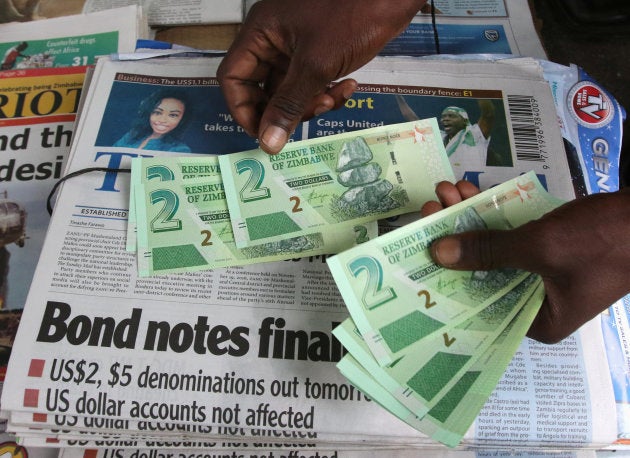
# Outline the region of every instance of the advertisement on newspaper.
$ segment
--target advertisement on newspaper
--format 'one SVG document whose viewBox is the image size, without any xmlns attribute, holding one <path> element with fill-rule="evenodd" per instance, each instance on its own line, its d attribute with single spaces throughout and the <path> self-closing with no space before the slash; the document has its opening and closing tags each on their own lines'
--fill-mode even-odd
<svg viewBox="0 0 630 458">
<path fill-rule="evenodd" d="M 75 15 L 37 20 L 36 24 L 27 22 L 15 22 L 3 24 L 0 33 L 0 70 L 93 65 L 97 56 L 107 55 L 113 52 L 133 50 L 137 38 L 145 38 L 148 34 L 148 27 L 140 9 L 135 5 L 91 14 Z"/>
<path fill-rule="evenodd" d="M 565 149 L 570 161 L 580 166 L 572 168 L 580 175 L 579 181 L 584 184 L 580 187 L 580 195 L 614 192 L 620 188 L 620 160 L 623 131 L 623 123 L 626 117 L 625 108 L 618 103 L 615 98 L 583 69 L 574 65 L 567 67 L 542 60 L 545 78 L 550 83 L 565 143 Z M 626 296 L 613 304 L 601 317 L 604 338 L 617 407 L 619 445 L 627 446 L 630 435 L 630 381 L 628 377 L 630 370 L 629 348 L 630 325 L 628 320 L 629 312 L 630 296 Z"/>
<path fill-rule="evenodd" d="M 53 67 L 63 67 L 85 65 L 92 65 L 95 61 L 95 56 L 106 55 L 113 49 L 118 49 L 118 32 L 113 31 L 90 35 L 68 36 L 59 38 L 0 43 L 0 56 L 4 57 L 0 65 L 1 70 Z"/>
</svg>

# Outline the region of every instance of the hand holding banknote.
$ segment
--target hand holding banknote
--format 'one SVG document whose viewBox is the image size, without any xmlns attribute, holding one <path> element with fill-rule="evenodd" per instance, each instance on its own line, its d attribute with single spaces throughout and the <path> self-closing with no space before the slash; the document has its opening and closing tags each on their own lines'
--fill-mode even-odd
<svg viewBox="0 0 630 458">
<path fill-rule="evenodd" d="M 615 193 L 593 195 L 570 202 L 539 219 L 512 230 L 471 232 L 448 236 L 434 243 L 431 250 L 433 259 L 442 266 L 459 270 L 485 270 L 514 267 L 541 274 L 547 295 L 541 309 L 529 330 L 528 336 L 545 343 L 554 343 L 564 338 L 630 291 L 630 190 L 626 189 Z M 440 202 L 427 203 L 422 210 L 423 217 L 475 194 L 474 186 L 467 182 L 460 182 L 455 185 L 441 182 L 435 190 Z"/>
<path fill-rule="evenodd" d="M 394 2 L 387 0 L 327 0 L 314 2 L 309 0 L 262 0 L 253 5 L 238 35 L 219 68 L 217 75 L 231 113 L 248 134 L 259 137 L 261 149 L 274 155 L 280 151 L 301 119 L 340 107 L 352 94 L 357 86 L 355 80 L 345 80 L 330 88 L 328 83 L 343 77 L 371 60 L 386 43 L 402 32 L 426 0 L 406 0 Z"/>
<path fill-rule="evenodd" d="M 430 437 L 452 447 L 459 443 L 498 382 L 542 304 L 544 292 L 540 276 L 517 269 L 454 271 L 437 266 L 430 258 L 429 249 L 433 241 L 445 235 L 479 229 L 509 229 L 521 226 L 561 206 L 563 202 L 547 192 L 532 171 L 480 193 L 465 183 L 459 183 L 437 197 L 447 208 L 329 258 L 327 262 L 351 317 L 332 331 L 349 353 L 337 364 L 340 371 L 356 386 L 399 418 Z M 468 193 L 475 194 L 462 201 Z"/>
</svg>

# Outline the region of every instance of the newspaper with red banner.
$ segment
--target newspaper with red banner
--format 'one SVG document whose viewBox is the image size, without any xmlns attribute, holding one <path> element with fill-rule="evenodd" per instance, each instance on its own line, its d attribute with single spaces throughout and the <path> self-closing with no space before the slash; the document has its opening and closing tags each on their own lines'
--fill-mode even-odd
<svg viewBox="0 0 630 458">
<path fill-rule="evenodd" d="M 133 50 L 137 39 L 146 36 L 148 28 L 140 10 L 136 6 L 103 13 L 40 20 L 35 23 L 14 23 L 0 24 L 0 147 L 0 389 L 2 391 L 7 364 L 13 348 L 15 335 L 38 260 L 41 253 L 50 217 L 46 210 L 46 199 L 54 185 L 63 174 L 67 160 L 86 73 L 98 56 Z M 0 456 L 43 458 L 56 456 L 56 450 L 48 448 L 30 448 L 18 443 L 15 436 L 6 432 L 6 422 L 0 422 Z"/>
<path fill-rule="evenodd" d="M 43 242 L 49 219 L 45 203 L 54 183 L 61 177 L 67 161 L 77 111 L 87 67 L 95 63 L 97 57 L 111 53 L 132 51 L 138 38 L 146 37 L 147 26 L 140 10 L 135 6 L 99 13 L 64 17 L 37 21 L 36 27 L 31 23 L 0 24 L 0 56 L 4 56 L 0 78 L 0 214 L 2 221 L 0 236 L 0 308 L 15 309 L 23 307 Z"/>
</svg>

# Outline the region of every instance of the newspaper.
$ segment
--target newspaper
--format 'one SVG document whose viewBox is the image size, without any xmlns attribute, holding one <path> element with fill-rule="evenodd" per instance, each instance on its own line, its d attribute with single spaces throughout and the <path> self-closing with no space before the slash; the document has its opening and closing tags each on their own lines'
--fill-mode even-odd
<svg viewBox="0 0 630 458">
<path fill-rule="evenodd" d="M 59 456 L 59 450 L 55 448 L 33 447 L 26 448 L 22 445 L 18 444 L 16 436 L 13 434 L 6 433 L 6 420 L 0 419 L 0 456 L 11 456 L 17 458 L 55 458 Z M 18 311 L 4 311 L 0 313 L 0 320 L 2 320 L 2 325 L 9 324 L 4 321 L 7 314 L 14 314 Z M 2 391 L 5 375 L 5 367 L 0 367 L 0 392 Z M 3 350 L 6 343 L 6 336 L 2 334 L 1 342 Z M 0 329 L 9 329 L 10 325 L 5 328 L 0 327 Z M 0 355 L 1 360 L 5 355 Z M 4 361 L 0 366 L 6 364 Z"/>
<path fill-rule="evenodd" d="M 579 182 L 579 193 L 583 195 L 597 193 L 616 192 L 620 186 L 620 161 L 623 130 L 623 123 L 626 117 L 626 110 L 583 69 L 575 65 L 566 67 L 548 62 L 543 62 L 546 78 L 553 90 L 554 101 L 559 116 L 568 157 L 573 166 L 574 182 Z M 630 343 L 627 338 L 630 334 L 630 294 L 613 303 L 601 316 L 604 339 L 617 408 L 617 422 L 618 440 L 610 447 L 617 450 L 628 449 L 630 444 L 630 393 L 629 389 L 630 359 Z"/>
<path fill-rule="evenodd" d="M 306 448 L 302 449 L 296 448 L 282 452 L 272 449 L 257 448 L 253 451 L 249 448 L 227 448 L 222 453 L 218 453 L 214 456 L 231 457 L 249 457 L 253 456 L 269 458 L 380 458 L 384 456 L 395 458 L 416 458 L 420 455 L 417 450 L 392 449 L 350 450 L 346 451 L 328 450 L 321 452 Z M 600 456 L 595 450 L 585 450 L 558 452 L 510 451 L 461 451 L 428 449 L 421 452 L 423 458 L 520 458 L 594 458 Z M 60 458 L 88 458 L 81 449 L 73 448 L 66 448 L 61 451 Z M 141 458 L 140 451 L 136 449 L 117 449 L 117 458 Z M 184 458 L 200 458 L 197 454 L 191 453 L 189 449 L 180 449 L 169 450 L 173 457 Z M 107 458 L 111 452 L 105 449 L 93 450 L 92 458 Z M 158 458 L 158 456 L 146 454 L 146 458 Z M 210 458 L 212 453 L 209 449 L 206 458 Z"/>
<path fill-rule="evenodd" d="M 1 403 L 10 428 L 23 432 L 24 443 L 103 448 L 105 457 L 162 446 L 158 439 L 210 441 L 230 437 L 229 442 L 246 444 L 305 443 L 314 456 L 318 445 L 433 448 L 439 446 L 362 395 L 334 367 L 345 351 L 330 332 L 349 315 L 322 257 L 149 278 L 137 277 L 134 255 L 125 251 L 129 175 L 114 171 L 82 174 L 65 182 L 58 196 L 47 239 L 19 329 Z M 400 87 L 413 111 L 441 112 L 444 105 L 462 104 L 473 120 L 479 99 L 495 103 L 493 136 L 505 162 L 472 170 L 460 167 L 460 175 L 476 176 L 484 188 L 533 168 L 552 194 L 565 199 L 575 195 L 549 89 L 533 61 L 519 60 L 463 64 L 450 61 L 429 61 L 384 71 L 390 60 L 377 60 L 354 74 L 361 88 L 341 111 L 303 123 L 294 133 L 296 140 L 341 129 L 356 129 L 402 117 L 395 98 Z M 604 447 L 615 439 L 615 408 L 598 318 L 556 346 L 547 346 L 525 339 L 502 380 L 464 439 L 462 446 L 555 449 Z M 134 155 L 183 154 L 112 145 L 126 133 L 140 100 L 158 89 L 179 89 L 187 92 L 193 117 L 179 138 L 192 152 L 221 154 L 255 147 L 229 115 L 214 77 L 218 59 L 178 59 L 124 62 L 102 59 L 96 67 L 75 136 L 67 170 L 72 173 L 88 167 L 126 168 Z M 514 113 L 514 96 L 527 102 L 526 119 L 537 127 L 535 148 L 522 157 L 518 126 L 525 120 Z M 242 456 L 260 456 L 250 450 Z"/>
<path fill-rule="evenodd" d="M 87 13 L 131 5 L 140 5 L 146 11 L 148 18 L 148 23 L 152 26 L 180 25 L 189 24 L 207 24 L 240 23 L 243 18 L 243 4 L 241 0 L 134 0 L 85 0 L 82 12 Z"/>
<path fill-rule="evenodd" d="M 543 59 L 547 57 L 534 27 L 528 0 L 485 0 L 481 1 L 461 0 L 434 0 L 436 29 L 434 32 L 429 2 L 422 8 L 404 31 L 383 48 L 380 54 L 384 56 L 401 55 L 419 56 L 437 54 L 457 54 L 486 53 L 527 56 Z M 245 0 L 246 13 L 257 0 Z"/>
<path fill-rule="evenodd" d="M 476 60 L 442 59 L 434 63 L 433 59 L 419 61 L 415 59 L 382 58 L 376 60 L 369 66 L 352 75 L 359 83 L 359 87 L 351 99 L 341 109 L 324 114 L 308 123 L 308 135 L 323 135 L 343 130 L 353 130 L 363 127 L 431 117 L 440 117 L 446 108 L 455 107 L 465 112 L 472 130 L 482 123 L 490 124 L 476 151 L 470 150 L 469 158 L 454 160 L 459 154 L 449 155 L 457 179 L 467 179 L 483 190 L 533 169 L 545 187 L 555 196 L 568 201 L 576 195 L 567 161 L 564 154 L 555 111 L 540 109 L 551 91 L 544 79 L 541 67 L 535 59 L 525 58 L 500 59 L 495 61 Z M 493 75 L 501 74 L 503 82 L 499 85 Z M 419 78 L 418 64 L 422 64 L 422 79 Z M 394 71 L 395 79 L 390 76 Z M 461 75 L 467 75 L 463 81 Z"/>
<path fill-rule="evenodd" d="M 0 72 L 0 96 L 2 100 L 0 115 L 0 195 L 3 207 L 8 212 L 3 218 L 14 218 L 13 226 L 1 235 L 0 308 L 23 308 L 43 242 L 49 219 L 46 210 L 46 199 L 54 184 L 62 175 L 70 147 L 73 128 L 87 65 L 93 65 L 99 55 L 133 50 L 137 39 L 144 36 L 146 26 L 137 7 L 127 8 L 92 14 L 38 21 L 36 28 L 31 23 L 0 25 L 0 56 L 4 56 L 4 70 Z"/>
<path fill-rule="evenodd" d="M 133 50 L 137 39 L 146 36 L 147 25 L 136 6 L 102 13 L 38 21 L 37 25 L 20 23 L 0 25 L 0 56 L 3 68 L 0 72 L 0 156 L 0 202 L 2 223 L 0 246 L 0 308 L 2 312 L 2 345 L 0 357 L 0 382 L 3 381 L 16 330 L 14 326 L 19 320 L 42 247 L 50 218 L 46 211 L 46 198 L 57 180 L 62 176 L 69 152 L 76 114 L 78 110 L 86 71 L 95 63 L 97 56 L 117 52 Z M 4 433 L 7 424 L 0 421 L 0 455 L 25 456 L 48 458 L 57 454 L 54 449 L 28 448 L 17 444 L 15 436 Z"/>
<path fill-rule="evenodd" d="M 92 65 L 95 61 L 95 57 L 116 52 L 127 52 L 133 50 L 137 39 L 148 37 L 148 26 L 140 8 L 136 6 L 127 6 L 97 13 L 75 15 L 39 20 L 35 23 L 9 23 L 0 25 L 0 56 L 4 56 L 10 48 L 23 42 L 28 46 L 20 52 L 28 57 L 18 57 L 13 66 L 5 69 Z"/>
<path fill-rule="evenodd" d="M 538 37 L 532 21 L 531 11 L 527 0 L 498 0 L 476 1 L 438 0 L 434 2 L 436 11 L 434 32 L 429 3 L 425 6 L 413 20 L 406 30 L 384 47 L 380 55 L 406 55 L 419 56 L 439 53 L 444 54 L 466 54 L 477 53 L 518 55 L 545 59 L 546 55 Z"/>
</svg>

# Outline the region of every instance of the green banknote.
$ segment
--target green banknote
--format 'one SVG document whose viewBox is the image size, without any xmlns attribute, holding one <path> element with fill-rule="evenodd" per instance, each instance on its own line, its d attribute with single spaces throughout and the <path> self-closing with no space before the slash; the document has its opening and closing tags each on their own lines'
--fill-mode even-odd
<svg viewBox="0 0 630 458">
<path fill-rule="evenodd" d="M 538 275 L 531 274 L 513 289 L 474 316 L 441 334 L 435 334 L 422 340 L 422 345 L 414 348 L 389 365 L 381 367 L 372 355 L 351 319 L 347 319 L 332 332 L 355 359 L 361 365 L 391 394 L 415 416 L 422 417 L 457 383 L 459 379 L 468 369 L 487 349 L 529 299 L 541 281 Z"/>
<path fill-rule="evenodd" d="M 143 183 L 150 180 L 163 181 L 180 181 L 203 177 L 220 177 L 220 171 L 217 156 L 201 155 L 190 157 L 180 155 L 173 157 L 137 157 L 131 160 L 131 175 L 128 220 L 126 246 L 126 251 L 137 252 L 137 247 L 136 232 L 137 234 L 134 189 L 135 183 Z"/>
<path fill-rule="evenodd" d="M 379 237 L 365 244 L 343 252 L 327 260 L 334 278 L 355 323 L 379 364 L 384 365 L 392 363 L 402 354 L 412 351 L 415 346 L 422 345 L 422 340 L 472 316 L 499 298 L 525 278 L 527 272 L 511 269 L 472 272 L 444 269 L 432 262 L 428 248 L 432 241 L 447 234 L 476 229 L 509 229 L 539 217 L 563 203 L 545 191 L 534 173 L 530 172 L 506 182 L 465 201 Z"/>
<path fill-rule="evenodd" d="M 354 385 L 372 399 L 403 421 L 432 438 L 450 447 L 454 447 L 459 444 L 492 393 L 514 355 L 539 309 L 545 294 L 543 286 L 540 282 L 536 289 L 518 313 L 486 350 L 424 416 L 418 417 L 381 385 L 380 380 L 368 371 L 348 353 L 337 365 L 343 375 Z"/>
<path fill-rule="evenodd" d="M 322 231 L 329 225 L 345 222 L 361 223 L 419 210 L 426 201 L 435 199 L 435 185 L 443 180 L 453 181 L 454 177 L 443 146 L 436 119 L 429 119 L 374 128 L 288 144 L 279 154 L 273 156 L 257 150 L 219 156 L 237 246 L 242 247 Z"/>
<path fill-rule="evenodd" d="M 274 261 L 337 252 L 377 236 L 377 225 L 373 223 L 367 225 L 357 224 L 340 224 L 329 226 L 323 232 L 308 234 L 240 249 L 235 246 L 223 184 L 220 177 L 203 177 L 181 181 L 150 181 L 135 184 L 134 191 L 137 216 L 138 268 L 140 276 L 181 272 Z"/>
</svg>

